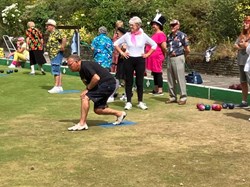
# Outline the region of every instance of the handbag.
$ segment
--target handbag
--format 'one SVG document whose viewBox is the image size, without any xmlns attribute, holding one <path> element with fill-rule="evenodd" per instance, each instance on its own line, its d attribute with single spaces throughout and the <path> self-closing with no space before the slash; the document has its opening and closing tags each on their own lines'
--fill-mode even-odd
<svg viewBox="0 0 250 187">
<path fill-rule="evenodd" d="M 193 71 L 192 72 L 185 76 L 186 80 L 187 83 L 200 84 L 204 83 L 203 82 L 202 78 L 200 74 L 200 73 Z"/>
</svg>

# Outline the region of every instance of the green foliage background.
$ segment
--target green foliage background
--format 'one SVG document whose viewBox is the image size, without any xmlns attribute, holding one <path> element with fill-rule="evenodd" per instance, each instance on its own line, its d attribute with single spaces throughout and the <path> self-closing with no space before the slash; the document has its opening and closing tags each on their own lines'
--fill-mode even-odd
<svg viewBox="0 0 250 187">
<path fill-rule="evenodd" d="M 25 4 L 20 0 L 15 1 L 11 0 L 2 0 L 0 3 L 0 9 L 2 10 L 13 3 L 18 3 L 22 14 L 20 18 L 23 22 L 13 24 L 9 26 L 3 23 L 2 19 L 0 19 L 0 35 L 5 34 L 15 36 L 23 35 L 28 21 L 33 20 L 41 30 L 45 31 L 45 22 L 50 18 L 55 19 L 59 25 L 75 25 L 83 27 L 82 39 L 89 43 L 93 37 L 97 34 L 98 27 L 103 25 L 107 27 L 111 37 L 113 33 L 114 23 L 118 20 L 123 20 L 127 29 L 128 27 L 128 20 L 133 16 L 138 16 L 142 19 L 144 30 L 151 35 L 151 28 L 147 23 L 153 19 L 158 9 L 167 19 L 168 23 L 172 19 L 178 19 L 181 23 L 181 30 L 188 34 L 192 47 L 196 51 L 202 51 L 209 46 L 222 43 L 232 43 L 240 32 L 244 15 L 250 15 L 250 9 L 249 0 L 194 0 L 190 1 L 182 0 L 121 0 L 74 0 L 35 0 L 25 1 Z M 167 34 L 169 31 L 168 24 L 166 24 L 164 30 Z"/>
</svg>

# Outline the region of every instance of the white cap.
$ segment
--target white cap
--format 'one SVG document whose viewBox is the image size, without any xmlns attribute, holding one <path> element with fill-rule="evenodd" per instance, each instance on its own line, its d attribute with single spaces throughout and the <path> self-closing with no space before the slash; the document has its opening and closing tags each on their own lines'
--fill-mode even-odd
<svg viewBox="0 0 250 187">
<path fill-rule="evenodd" d="M 56 26 L 56 24 L 55 20 L 51 19 L 49 19 L 46 23 L 46 25 L 51 25 Z"/>
</svg>

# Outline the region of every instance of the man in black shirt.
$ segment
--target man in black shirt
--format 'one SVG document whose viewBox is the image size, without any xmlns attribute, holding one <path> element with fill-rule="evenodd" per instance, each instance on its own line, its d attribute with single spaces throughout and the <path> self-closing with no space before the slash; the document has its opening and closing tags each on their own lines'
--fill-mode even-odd
<svg viewBox="0 0 250 187">
<path fill-rule="evenodd" d="M 78 55 L 72 55 L 67 58 L 67 63 L 72 72 L 79 72 L 81 79 L 86 86 L 86 89 L 80 94 L 81 100 L 81 115 L 79 123 L 67 129 L 71 131 L 87 130 L 88 128 L 86 121 L 88 112 L 89 110 L 90 104 L 89 100 L 92 100 L 94 103 L 94 113 L 101 115 L 115 115 L 118 119 L 112 124 L 119 125 L 127 115 L 124 111 L 118 111 L 107 107 L 107 101 L 109 97 L 114 91 L 116 87 L 116 82 L 113 76 L 106 69 L 102 67 L 97 63 L 92 62 L 88 61 L 82 61 Z"/>
</svg>

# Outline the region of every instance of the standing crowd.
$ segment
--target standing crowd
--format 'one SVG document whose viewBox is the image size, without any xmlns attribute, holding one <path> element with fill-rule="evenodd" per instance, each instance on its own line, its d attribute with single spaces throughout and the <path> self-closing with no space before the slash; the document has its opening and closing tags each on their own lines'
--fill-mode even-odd
<svg viewBox="0 0 250 187">
<path fill-rule="evenodd" d="M 76 54 L 70 55 L 67 59 L 67 63 L 70 70 L 74 72 L 79 72 L 82 82 L 86 85 L 86 89 L 80 94 L 81 102 L 81 113 L 79 123 L 69 128 L 70 131 L 84 130 L 88 129 L 87 120 L 87 116 L 90 106 L 89 100 L 94 101 L 94 112 L 99 115 L 112 115 L 116 116 L 116 121 L 112 124 L 119 125 L 127 115 L 125 111 L 118 111 L 108 107 L 108 103 L 113 101 L 120 84 L 123 84 L 125 88 L 125 103 L 124 110 L 131 110 L 135 104 L 132 102 L 133 90 L 136 89 L 137 97 L 137 101 L 136 106 L 143 110 L 149 109 L 143 99 L 143 82 L 146 69 L 150 71 L 153 77 L 154 87 L 151 93 L 156 96 L 164 94 L 163 87 L 163 64 L 166 60 L 169 98 L 166 102 L 166 104 L 176 103 L 180 105 L 185 105 L 187 101 L 187 95 L 185 73 L 185 58 L 190 52 L 190 47 L 187 35 L 180 30 L 180 23 L 177 19 L 169 21 L 170 32 L 167 36 L 163 30 L 166 19 L 158 12 L 155 17 L 150 23 L 152 30 L 152 36 L 148 36 L 142 28 L 142 22 L 140 18 L 136 16 L 132 17 L 129 21 L 129 30 L 125 29 L 122 21 L 118 20 L 115 25 L 114 34 L 112 39 L 107 36 L 108 32 L 106 27 L 102 26 L 98 29 L 98 35 L 92 40 L 91 47 L 93 51 L 94 62 L 84 61 Z M 42 33 L 35 26 L 35 22 L 28 22 L 26 33 L 26 40 L 22 37 L 18 38 L 18 44 L 17 51 L 13 52 L 14 58 L 9 68 L 20 67 L 23 61 L 30 60 L 31 75 L 35 75 L 34 65 L 37 63 L 42 74 L 46 74 L 42 66 L 46 61 L 44 57 L 44 41 Z M 66 38 L 60 31 L 56 29 L 56 22 L 50 18 L 46 23 L 46 29 L 49 34 L 49 36 L 46 46 L 51 63 L 51 72 L 54 77 L 54 86 L 48 91 L 50 94 L 63 92 L 62 82 L 61 65 L 66 44 Z M 237 61 L 239 66 L 240 74 L 240 80 L 242 88 L 242 101 L 237 107 L 248 107 L 247 99 L 248 93 L 248 85 L 250 82 L 250 15 L 244 19 L 242 31 L 235 43 L 235 47 L 238 51 Z M 114 77 L 111 72 L 116 73 Z"/>
</svg>

